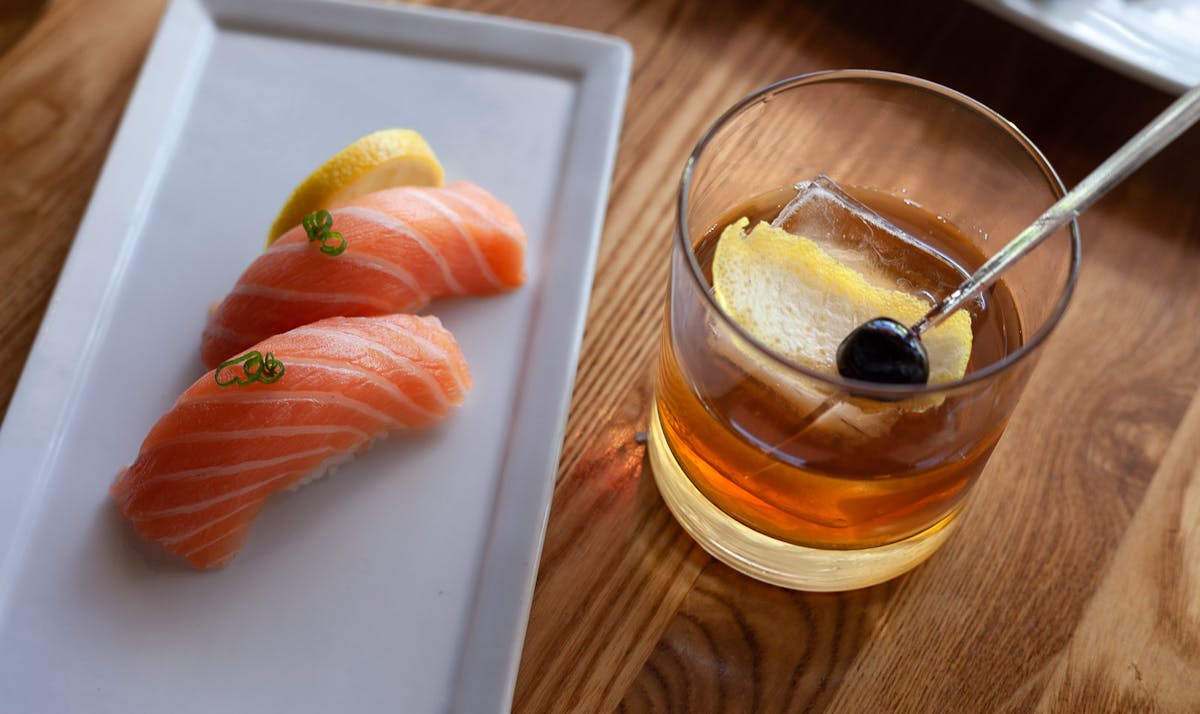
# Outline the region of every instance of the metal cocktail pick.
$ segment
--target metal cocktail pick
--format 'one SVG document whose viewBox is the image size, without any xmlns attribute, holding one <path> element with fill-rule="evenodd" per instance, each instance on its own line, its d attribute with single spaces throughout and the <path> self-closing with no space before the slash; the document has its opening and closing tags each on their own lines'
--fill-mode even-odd
<svg viewBox="0 0 1200 714">
<path fill-rule="evenodd" d="M 939 324 L 992 283 L 1008 268 L 1081 213 L 1200 119 L 1200 85 L 1185 93 L 990 259 L 910 328 L 889 318 L 875 318 L 856 328 L 840 344 L 837 355 L 838 370 L 843 377 L 867 381 L 907 384 L 924 384 L 929 377 L 928 356 L 919 336 L 926 330 Z"/>
</svg>

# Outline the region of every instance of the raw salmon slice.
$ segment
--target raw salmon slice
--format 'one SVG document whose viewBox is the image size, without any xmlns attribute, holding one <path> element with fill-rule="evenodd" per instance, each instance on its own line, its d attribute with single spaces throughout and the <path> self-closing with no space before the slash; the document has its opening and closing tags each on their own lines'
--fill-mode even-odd
<svg viewBox="0 0 1200 714">
<path fill-rule="evenodd" d="M 275 334 L 331 316 L 367 316 L 416 311 L 438 297 L 499 294 L 524 283 L 526 235 L 513 211 L 482 188 L 462 180 L 444 188 L 401 187 L 371 193 L 331 210 L 332 228 L 347 242 L 345 251 L 334 257 L 321 252 L 319 242 L 310 240 L 302 225 L 289 230 L 246 269 L 233 289 L 210 316 L 202 339 L 202 360 L 210 368 Z"/>
<path fill-rule="evenodd" d="M 110 491 L 119 509 L 144 539 L 160 543 L 166 550 L 200 568 L 222 567 L 234 558 L 244 542 L 249 527 L 270 495 L 316 478 L 364 450 L 389 430 L 425 426 L 444 418 L 454 406 L 460 405 L 471 385 L 470 371 L 454 338 L 436 317 L 398 316 L 325 319 L 270 338 L 253 347 L 260 355 L 272 354 L 284 367 L 276 381 L 219 386 L 212 371 L 193 384 L 150 430 L 133 465 L 121 470 Z M 224 381 L 243 375 L 241 364 L 219 370 Z"/>
</svg>

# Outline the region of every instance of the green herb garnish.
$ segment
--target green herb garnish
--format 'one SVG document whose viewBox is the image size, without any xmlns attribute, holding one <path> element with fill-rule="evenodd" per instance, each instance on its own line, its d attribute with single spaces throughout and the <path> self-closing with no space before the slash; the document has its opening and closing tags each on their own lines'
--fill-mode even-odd
<svg viewBox="0 0 1200 714">
<path fill-rule="evenodd" d="M 326 210 L 320 210 L 303 217 L 302 224 L 310 241 L 319 240 L 321 244 L 320 251 L 328 255 L 336 256 L 344 252 L 347 246 L 347 242 L 339 232 L 332 231 L 333 219 L 330 213 Z"/>
<path fill-rule="evenodd" d="M 282 377 L 285 371 L 284 365 L 269 352 L 265 356 L 257 351 L 252 351 L 220 364 L 214 372 L 214 378 L 218 386 L 225 387 L 233 385 L 244 386 L 256 382 L 267 384 L 273 383 Z M 222 379 L 221 373 L 226 368 L 241 364 L 242 374 L 233 374 L 232 378 Z"/>
</svg>

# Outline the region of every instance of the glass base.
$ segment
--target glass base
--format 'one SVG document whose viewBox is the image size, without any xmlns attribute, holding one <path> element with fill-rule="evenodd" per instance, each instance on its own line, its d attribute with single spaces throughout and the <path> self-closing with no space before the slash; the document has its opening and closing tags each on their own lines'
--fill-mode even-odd
<svg viewBox="0 0 1200 714">
<path fill-rule="evenodd" d="M 678 522 L 709 554 L 738 571 L 761 581 L 788 588 L 807 591 L 844 591 L 878 584 L 903 574 L 927 559 L 945 542 L 953 527 L 959 507 L 928 529 L 899 542 L 871 548 L 844 550 L 827 550 L 805 547 L 773 538 L 751 528 L 721 511 L 702 494 L 685 474 L 666 441 L 658 416 L 657 406 L 652 406 L 649 425 L 648 448 L 652 469 L 661 495 Z"/>
</svg>

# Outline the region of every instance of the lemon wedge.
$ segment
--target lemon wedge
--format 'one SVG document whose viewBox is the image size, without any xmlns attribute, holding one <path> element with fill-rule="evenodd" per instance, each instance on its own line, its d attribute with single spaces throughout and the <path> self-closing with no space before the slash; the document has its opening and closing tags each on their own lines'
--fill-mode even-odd
<svg viewBox="0 0 1200 714">
<path fill-rule="evenodd" d="M 740 325 L 763 344 L 795 362 L 824 373 L 836 374 L 836 350 L 843 338 L 864 322 L 875 317 L 889 317 L 909 326 L 925 315 L 930 306 L 916 296 L 872 284 L 863 275 L 837 261 L 814 241 L 760 221 L 747 235 L 748 220 L 743 218 L 725 228 L 718 242 L 713 264 L 713 284 L 717 302 Z M 965 374 L 972 347 L 971 317 L 965 310 L 959 310 L 943 323 L 921 335 L 930 359 L 930 384 L 958 380 Z"/>
<path fill-rule="evenodd" d="M 331 208 L 371 192 L 402 185 L 441 186 L 443 182 L 443 169 L 432 150 L 419 133 L 409 129 L 388 129 L 375 132 L 360 138 L 332 156 L 295 188 L 272 224 L 267 237 L 268 246 L 281 235 L 301 222 L 304 216 L 316 210 Z"/>
</svg>

